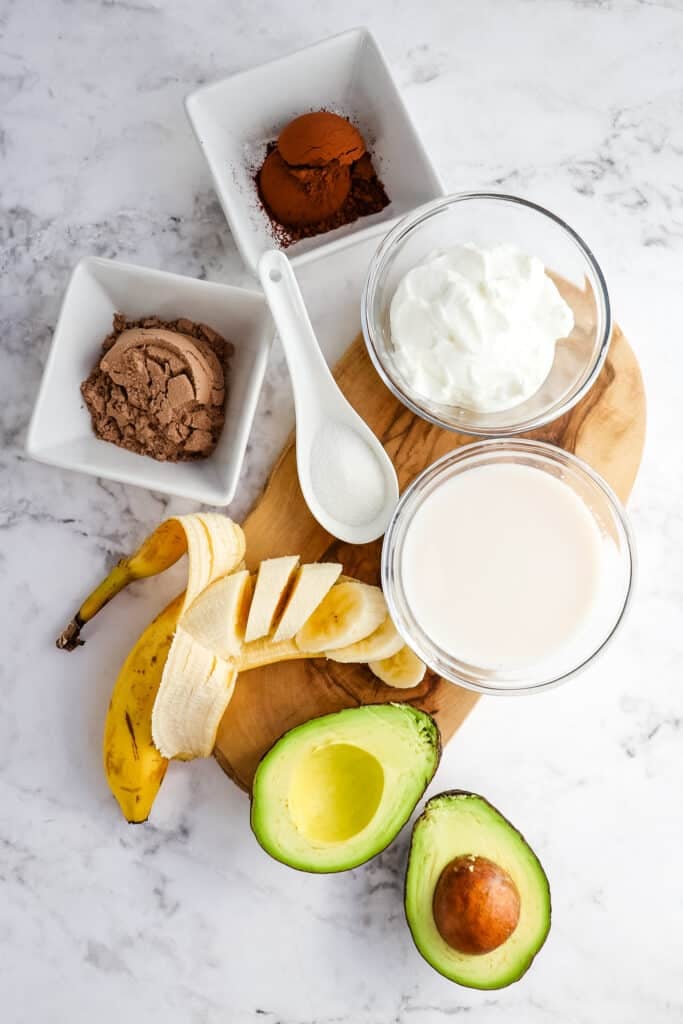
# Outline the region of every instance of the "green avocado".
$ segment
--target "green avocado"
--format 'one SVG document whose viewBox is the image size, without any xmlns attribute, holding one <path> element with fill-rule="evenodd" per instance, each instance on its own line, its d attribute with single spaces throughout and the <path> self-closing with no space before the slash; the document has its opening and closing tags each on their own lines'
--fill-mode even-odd
<svg viewBox="0 0 683 1024">
<path fill-rule="evenodd" d="M 344 871 L 364 863 L 386 847 L 405 824 L 436 770 L 440 755 L 440 735 L 435 721 L 427 714 L 406 704 L 366 705 L 315 718 L 291 730 L 277 741 L 259 764 L 252 788 L 251 825 L 258 842 L 273 858 L 300 870 L 319 873 Z"/>
<path fill-rule="evenodd" d="M 431 798 L 414 826 L 406 880 L 405 908 L 409 927 L 418 950 L 434 969 L 457 984 L 478 989 L 498 989 L 513 983 L 525 973 L 549 933 L 551 914 L 549 883 L 540 862 L 520 833 L 482 796 L 454 790 Z"/>
</svg>

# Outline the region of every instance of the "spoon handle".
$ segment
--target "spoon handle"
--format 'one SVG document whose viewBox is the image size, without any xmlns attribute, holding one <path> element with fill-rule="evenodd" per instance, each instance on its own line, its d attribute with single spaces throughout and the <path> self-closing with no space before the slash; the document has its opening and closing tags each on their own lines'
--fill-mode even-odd
<svg viewBox="0 0 683 1024">
<path fill-rule="evenodd" d="M 274 249 L 264 253 L 259 262 L 258 270 L 261 284 L 278 329 L 279 335 L 283 346 L 292 384 L 298 421 L 312 403 L 319 404 L 331 388 L 338 390 L 321 351 L 290 262 L 284 252 Z"/>
</svg>

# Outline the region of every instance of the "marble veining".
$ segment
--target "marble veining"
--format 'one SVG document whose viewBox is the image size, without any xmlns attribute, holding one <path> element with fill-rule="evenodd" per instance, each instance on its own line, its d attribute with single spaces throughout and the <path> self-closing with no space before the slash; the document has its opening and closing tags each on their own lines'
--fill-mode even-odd
<svg viewBox="0 0 683 1024">
<path fill-rule="evenodd" d="M 451 1020 L 658 1024 L 683 1019 L 681 853 L 683 596 L 680 297 L 683 256 L 683 12 L 682 0 L 436 0 L 428 4 L 320 0 L 317 4 L 168 0 L 0 0 L 0 439 L 0 596 L 4 638 L 0 677 L 0 1017 L 9 1024 L 142 1021 L 149 1016 L 174 1024 L 337 1024 L 439 1024 Z M 483 993 L 457 989 L 432 972 L 414 951 L 402 914 L 402 889 L 409 834 L 371 863 L 347 875 L 308 878 L 268 859 L 249 834 L 247 801 L 212 762 L 172 765 L 149 824 L 132 828 L 121 821 L 101 775 L 99 738 L 114 671 L 142 626 L 180 584 L 179 570 L 154 587 L 138 584 L 102 614 L 83 649 L 70 657 L 55 651 L 52 641 L 95 578 L 162 517 L 192 509 L 191 503 L 34 464 L 23 453 L 26 429 L 69 270 L 85 254 L 115 257 L 213 280 L 249 284 L 182 108 L 183 96 L 199 85 L 370 19 L 433 158 L 449 189 L 488 188 L 517 192 L 555 208 L 589 241 L 605 269 L 617 318 L 637 349 L 649 395 L 649 431 L 645 459 L 630 505 L 639 547 L 639 583 L 632 613 L 617 643 L 577 682 L 537 698 L 482 701 L 446 753 L 432 789 L 459 787 L 483 792 L 526 833 L 546 866 L 553 887 L 554 923 L 549 941 L 526 979 L 508 991 Z M 372 245 L 300 270 L 302 287 L 327 354 L 334 359 L 358 330 L 359 289 Z M 275 346 L 232 515 L 243 516 L 258 492 L 292 422 L 291 394 L 282 352 Z"/>
</svg>

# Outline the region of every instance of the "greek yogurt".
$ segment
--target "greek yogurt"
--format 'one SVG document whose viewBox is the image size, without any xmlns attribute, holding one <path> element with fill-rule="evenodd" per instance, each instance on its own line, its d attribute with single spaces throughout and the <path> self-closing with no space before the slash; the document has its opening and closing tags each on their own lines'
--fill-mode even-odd
<svg viewBox="0 0 683 1024">
<path fill-rule="evenodd" d="M 431 254 L 424 262 L 408 271 L 399 283 L 390 307 L 390 327 L 397 369 L 415 391 L 430 400 L 483 413 L 506 410 L 524 402 L 539 390 L 551 370 L 557 341 L 569 335 L 574 325 L 573 313 L 538 258 L 521 252 L 515 245 L 504 244 L 483 248 L 470 243 Z"/>
</svg>

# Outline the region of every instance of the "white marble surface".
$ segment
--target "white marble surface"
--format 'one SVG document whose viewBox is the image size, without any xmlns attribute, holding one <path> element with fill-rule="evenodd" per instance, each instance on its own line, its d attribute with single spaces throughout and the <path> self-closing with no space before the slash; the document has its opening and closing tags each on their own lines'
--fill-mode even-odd
<svg viewBox="0 0 683 1024">
<path fill-rule="evenodd" d="M 668 1022 L 683 1018 L 682 728 L 683 594 L 681 430 L 683 209 L 683 5 L 680 0 L 457 0 L 293 3 L 211 0 L 2 0 L 0 58 L 2 189 L 0 305 L 2 663 L 0 667 L 0 1016 L 6 1024 L 143 1021 L 150 1015 L 169 1024 L 383 1022 L 431 1024 L 459 1017 L 490 1022 Z M 365 868 L 335 877 L 306 877 L 270 861 L 250 836 L 246 801 L 211 761 L 171 769 L 149 825 L 123 824 L 99 767 L 101 727 L 113 674 L 131 642 L 160 600 L 159 588 L 139 586 L 103 614 L 85 649 L 69 657 L 54 650 L 53 638 L 79 599 L 117 554 L 129 548 L 159 519 L 189 504 L 30 463 L 21 447 L 69 268 L 86 253 L 114 256 L 216 280 L 247 280 L 182 110 L 182 96 L 197 85 L 370 19 L 448 187 L 487 187 L 519 192 L 556 208 L 589 240 L 604 265 L 618 318 L 639 352 L 650 398 L 647 455 L 630 505 L 640 550 L 640 581 L 632 616 L 608 656 L 574 683 L 542 697 L 482 702 L 446 754 L 433 788 L 464 787 L 483 792 L 526 832 L 545 864 L 553 886 L 555 926 L 530 975 L 510 990 L 487 994 L 458 989 L 434 974 L 413 950 L 400 905 L 407 836 Z M 290 389 L 278 350 L 273 355 L 234 515 L 243 514 L 261 484 L 291 419 Z M 358 285 L 366 253 L 342 264 L 333 297 L 312 268 L 301 277 L 331 354 L 356 331 Z"/>
</svg>

